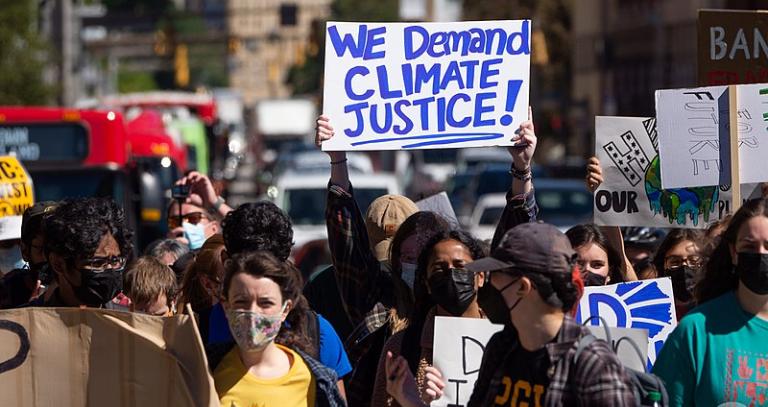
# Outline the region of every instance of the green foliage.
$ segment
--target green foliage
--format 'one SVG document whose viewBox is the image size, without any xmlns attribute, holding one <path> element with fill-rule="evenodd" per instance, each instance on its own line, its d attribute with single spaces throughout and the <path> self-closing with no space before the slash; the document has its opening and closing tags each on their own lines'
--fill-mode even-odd
<svg viewBox="0 0 768 407">
<path fill-rule="evenodd" d="M 118 84 L 118 92 L 122 93 L 139 92 L 158 89 L 158 85 L 155 81 L 151 72 L 144 72 L 120 70 L 117 78 Z"/>
<path fill-rule="evenodd" d="M 42 74 L 47 62 L 48 64 L 46 49 L 35 31 L 35 9 L 37 2 L 32 0 L 21 0 L 10 2 L 5 2 L 0 10 L 0 104 L 7 105 L 20 105 L 47 104 L 51 95 L 51 89 L 44 84 Z"/>
</svg>

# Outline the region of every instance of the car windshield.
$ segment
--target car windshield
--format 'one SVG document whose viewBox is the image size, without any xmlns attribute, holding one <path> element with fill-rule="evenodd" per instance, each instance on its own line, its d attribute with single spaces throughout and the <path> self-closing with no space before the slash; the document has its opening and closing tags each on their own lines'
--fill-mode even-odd
<svg viewBox="0 0 768 407">
<path fill-rule="evenodd" d="M 550 216 L 561 216 L 586 217 L 590 215 L 593 209 L 592 196 L 588 191 L 584 191 L 563 189 L 547 189 L 537 188 L 535 191 L 536 200 L 543 217 Z"/>
<path fill-rule="evenodd" d="M 491 171 L 485 171 L 479 174 L 477 181 L 477 189 L 474 196 L 480 196 L 493 193 L 503 193 L 507 191 L 511 185 L 512 179 L 507 168 L 500 171 L 495 170 Z"/>
<path fill-rule="evenodd" d="M 31 176 L 34 181 L 35 199 L 39 201 L 57 201 L 66 198 L 95 197 L 112 197 L 118 202 L 124 202 L 126 190 L 125 180 L 122 173 L 103 169 L 85 169 L 70 171 L 31 171 Z"/>
<path fill-rule="evenodd" d="M 325 225 L 325 212 L 326 200 L 328 192 L 327 188 L 316 188 L 312 189 L 289 189 L 285 190 L 286 211 L 295 225 Z M 387 188 L 372 188 L 356 187 L 354 191 L 355 199 L 361 211 L 364 213 L 372 201 L 379 197 L 388 193 Z"/>
<path fill-rule="evenodd" d="M 499 221 L 504 208 L 502 207 L 488 207 L 483 210 L 479 222 L 479 226 L 492 226 L 496 225 Z"/>
</svg>

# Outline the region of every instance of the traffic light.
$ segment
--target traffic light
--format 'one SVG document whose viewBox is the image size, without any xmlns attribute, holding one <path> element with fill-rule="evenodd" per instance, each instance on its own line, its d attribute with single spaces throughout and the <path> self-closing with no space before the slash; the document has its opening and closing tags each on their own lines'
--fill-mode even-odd
<svg viewBox="0 0 768 407">
<path fill-rule="evenodd" d="M 175 47 L 174 62 L 175 81 L 177 86 L 183 88 L 188 87 L 190 77 L 188 59 L 188 49 L 186 44 L 180 44 Z"/>
</svg>

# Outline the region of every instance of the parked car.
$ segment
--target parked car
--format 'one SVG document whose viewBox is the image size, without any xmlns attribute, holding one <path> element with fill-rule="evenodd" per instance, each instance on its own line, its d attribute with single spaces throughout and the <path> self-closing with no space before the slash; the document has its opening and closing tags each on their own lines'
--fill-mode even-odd
<svg viewBox="0 0 768 407">
<path fill-rule="evenodd" d="M 593 198 L 591 193 L 586 189 L 582 180 L 541 178 L 534 180 L 534 189 L 537 202 L 540 210 L 538 219 L 554 225 L 563 232 L 578 224 L 592 222 L 593 208 Z M 506 203 L 506 192 L 486 194 L 480 197 L 466 225 L 467 230 L 481 240 L 491 240 Z"/>
</svg>

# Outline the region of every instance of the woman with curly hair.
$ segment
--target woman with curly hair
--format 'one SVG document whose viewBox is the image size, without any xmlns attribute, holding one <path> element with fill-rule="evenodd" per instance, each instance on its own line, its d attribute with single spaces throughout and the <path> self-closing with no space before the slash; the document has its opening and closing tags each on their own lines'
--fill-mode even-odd
<svg viewBox="0 0 768 407">
<path fill-rule="evenodd" d="M 335 373 L 312 358 L 304 350 L 310 346 L 301 331 L 306 308 L 298 306 L 301 299 L 301 280 L 299 271 L 289 263 L 281 261 L 264 250 L 237 256 L 227 262 L 222 294 L 222 303 L 225 309 L 229 326 L 236 344 L 223 354 L 209 354 L 209 363 L 213 372 L 215 385 L 222 406 L 340 406 L 345 405 L 337 387 Z M 293 328 L 286 329 L 287 324 Z"/>
<path fill-rule="evenodd" d="M 739 405 L 753 405 L 764 398 L 768 355 L 768 240 L 768 198 L 749 200 L 736 212 L 715 249 L 708 257 L 702 280 L 696 285 L 695 294 L 698 305 L 685 316 L 668 338 L 654 366 L 654 373 L 664 380 L 672 406 L 693 405 L 710 406 L 730 404 Z"/>
</svg>

